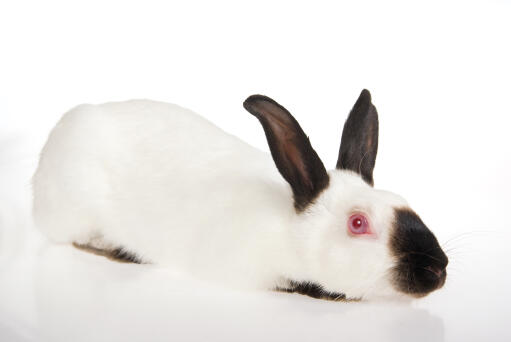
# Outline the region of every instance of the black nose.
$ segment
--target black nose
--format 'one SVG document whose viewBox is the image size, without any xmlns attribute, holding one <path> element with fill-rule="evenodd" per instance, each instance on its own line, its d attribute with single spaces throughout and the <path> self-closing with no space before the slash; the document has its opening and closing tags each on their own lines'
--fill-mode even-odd
<svg viewBox="0 0 511 342">
<path fill-rule="evenodd" d="M 432 266 L 429 266 L 425 267 L 425 269 L 431 272 L 439 278 L 441 278 L 442 274 L 445 270 L 440 269 Z"/>
<path fill-rule="evenodd" d="M 430 265 L 425 267 L 417 268 L 414 271 L 414 285 L 418 292 L 422 292 L 426 293 L 440 288 L 444 285 L 446 278 L 446 269 L 439 267 Z"/>
</svg>

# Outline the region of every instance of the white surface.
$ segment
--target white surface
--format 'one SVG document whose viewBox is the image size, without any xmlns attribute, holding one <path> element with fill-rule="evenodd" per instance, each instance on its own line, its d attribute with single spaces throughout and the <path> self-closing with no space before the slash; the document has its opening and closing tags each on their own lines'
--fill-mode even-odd
<svg viewBox="0 0 511 342">
<path fill-rule="evenodd" d="M 313 5 L 259 1 L 256 6 L 235 2 L 189 2 L 185 5 L 153 1 L 143 3 L 90 1 L 80 5 L 53 1 L 28 3 L 22 1 L 0 4 L 0 36 L 2 44 L 0 90 L 0 341 L 268 340 L 508 341 L 511 337 L 507 326 L 511 315 L 510 237 L 509 208 L 511 160 L 509 132 L 511 112 L 509 107 L 511 55 L 508 42 L 511 30 L 509 2 L 502 1 L 413 4 L 363 1 L 351 6 L 319 1 Z M 50 245 L 33 229 L 29 213 L 29 180 L 46 135 L 63 112 L 79 103 L 145 97 L 177 103 L 190 108 L 261 149 L 268 149 L 261 127 L 240 105 L 252 93 L 265 93 L 283 104 L 296 116 L 328 168 L 335 164 L 342 123 L 363 87 L 370 89 L 380 116 L 380 147 L 375 172 L 375 186 L 404 195 L 444 245 L 450 258 L 446 287 L 408 306 L 385 303 L 361 303 L 347 304 L 318 301 L 303 296 L 273 293 L 246 293 L 199 284 L 185 287 L 181 276 L 150 266 L 119 264 L 63 246 Z"/>
<path fill-rule="evenodd" d="M 315 300 L 304 296 L 266 292 L 249 293 L 193 282 L 168 270 L 148 265 L 121 264 L 65 246 L 51 245 L 32 228 L 29 218 L 27 202 L 29 197 L 27 180 L 32 170 L 34 158 L 2 160 L 2 197 L 1 223 L 2 259 L 0 267 L 0 335 L 3 341 L 161 341 L 236 340 L 259 341 L 263 340 L 332 341 L 342 340 L 415 341 L 506 341 L 510 336 L 507 327 L 510 311 L 509 243 L 510 235 L 494 227 L 474 232 L 472 225 L 463 228 L 467 235 L 459 235 L 446 244 L 451 259 L 447 284 L 443 289 L 409 305 L 386 303 L 339 303 Z M 11 145 L 11 150 L 18 156 L 29 155 L 29 150 Z"/>
</svg>

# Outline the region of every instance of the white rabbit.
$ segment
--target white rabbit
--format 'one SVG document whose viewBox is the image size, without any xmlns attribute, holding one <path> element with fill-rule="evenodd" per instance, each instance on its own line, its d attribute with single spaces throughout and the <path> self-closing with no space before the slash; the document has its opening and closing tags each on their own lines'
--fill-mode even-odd
<svg viewBox="0 0 511 342">
<path fill-rule="evenodd" d="M 378 117 L 369 92 L 364 89 L 345 123 L 336 169 L 327 172 L 300 126 L 287 110 L 269 98 L 259 95 L 249 96 L 243 106 L 259 120 L 265 131 L 271 152 L 271 156 L 226 133 L 197 114 L 175 105 L 144 100 L 79 106 L 66 113 L 51 133 L 41 155 L 39 165 L 33 179 L 34 201 L 34 217 L 40 229 L 56 242 L 67 243 L 128 261 L 166 265 L 204 279 L 223 281 L 235 286 L 293 291 L 319 298 L 344 299 L 399 298 L 420 297 L 442 286 L 445 282 L 447 259 L 434 236 L 400 196 L 372 188 L 378 141 Z"/>
</svg>

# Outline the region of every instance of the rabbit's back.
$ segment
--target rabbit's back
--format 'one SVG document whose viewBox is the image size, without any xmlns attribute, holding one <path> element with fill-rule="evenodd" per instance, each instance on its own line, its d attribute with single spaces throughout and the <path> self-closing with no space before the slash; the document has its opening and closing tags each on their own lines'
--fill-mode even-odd
<svg viewBox="0 0 511 342">
<path fill-rule="evenodd" d="M 34 217 L 39 227 L 54 240 L 62 242 L 88 243 L 92 241 L 125 248 L 133 251 L 142 257 L 160 263 L 184 264 L 188 267 L 198 264 L 207 266 L 207 260 L 219 260 L 219 251 L 247 248 L 247 244 L 253 244 L 258 225 L 272 229 L 261 217 L 275 217 L 276 226 L 285 212 L 292 212 L 290 191 L 277 172 L 269 155 L 246 144 L 237 138 L 226 133 L 195 113 L 175 105 L 143 100 L 134 100 L 100 105 L 82 105 L 65 114 L 50 135 L 41 155 L 39 166 L 34 178 Z M 189 255 L 196 249 L 201 249 L 201 254 Z M 234 254 L 226 252 L 226 258 Z"/>
</svg>

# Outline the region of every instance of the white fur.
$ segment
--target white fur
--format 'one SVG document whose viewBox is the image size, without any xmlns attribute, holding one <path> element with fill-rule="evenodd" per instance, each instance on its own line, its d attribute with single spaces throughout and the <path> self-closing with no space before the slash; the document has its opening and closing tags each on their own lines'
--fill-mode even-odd
<svg viewBox="0 0 511 342">
<path fill-rule="evenodd" d="M 79 106 L 66 113 L 51 133 L 41 155 L 39 166 L 33 179 L 34 195 L 34 216 L 39 228 L 55 241 L 65 243 L 90 243 L 99 247 L 108 246 L 122 247 L 153 263 L 171 266 L 202 278 L 226 282 L 238 286 L 271 289 L 288 279 L 299 281 L 312 281 L 322 285 L 326 290 L 345 293 L 349 297 L 401 297 L 391 286 L 388 272 L 394 262 L 387 246 L 393 207 L 407 205 L 399 196 L 371 188 L 357 175 L 348 171 L 330 170 L 330 185 L 303 214 L 297 214 L 293 206 L 291 189 L 278 172 L 270 155 L 254 148 L 235 137 L 226 133 L 195 113 L 175 105 L 144 100 L 134 100 L 125 102 Z M 347 219 L 353 211 L 362 211 L 368 215 L 377 237 L 351 236 L 347 229 Z"/>
</svg>

